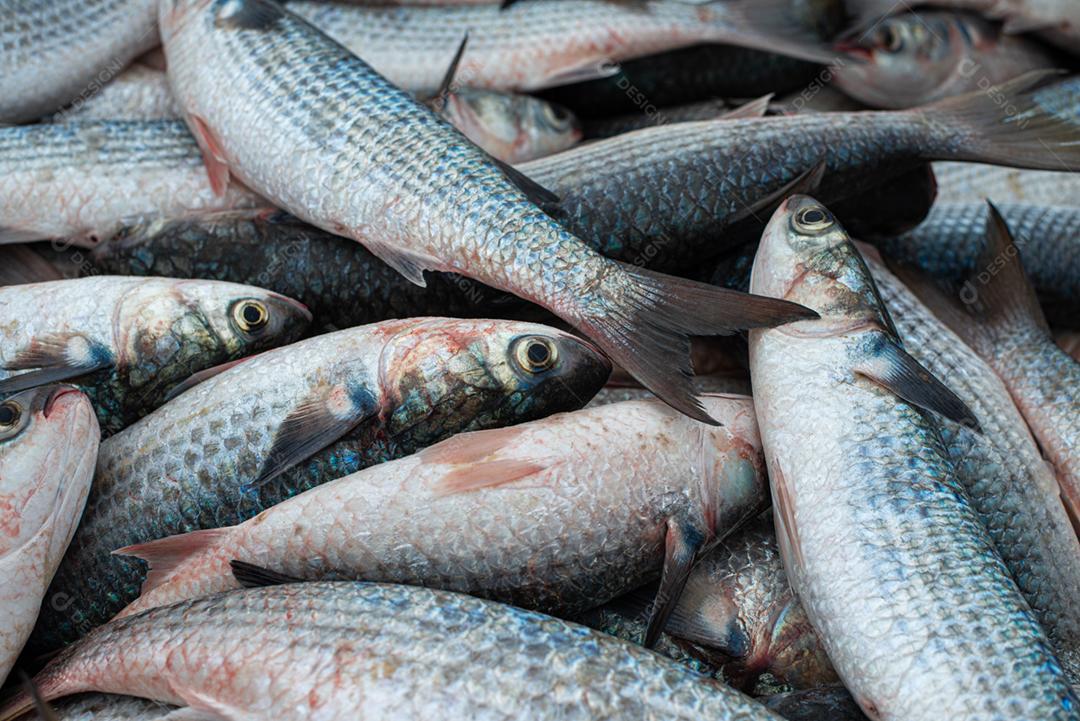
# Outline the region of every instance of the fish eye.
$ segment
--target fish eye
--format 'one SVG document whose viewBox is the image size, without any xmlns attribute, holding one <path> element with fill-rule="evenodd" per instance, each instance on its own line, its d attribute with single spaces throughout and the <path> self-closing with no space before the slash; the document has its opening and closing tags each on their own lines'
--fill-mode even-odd
<svg viewBox="0 0 1080 721">
<path fill-rule="evenodd" d="M 886 25 L 882 30 L 879 36 L 880 45 L 889 52 L 896 53 L 902 50 L 904 45 L 904 41 L 901 33 L 897 31 L 892 25 Z"/>
<path fill-rule="evenodd" d="M 0 431 L 6 431 L 12 429 L 18 424 L 22 414 L 21 408 L 19 404 L 13 401 L 6 401 L 0 405 Z"/>
<path fill-rule="evenodd" d="M 551 124 L 562 127 L 568 124 L 571 118 L 569 112 L 561 106 L 552 104 L 544 104 L 544 112 L 546 117 Z"/>
<path fill-rule="evenodd" d="M 810 206 L 799 209 L 794 216 L 793 221 L 796 230 L 811 233 L 818 233 L 828 229 L 833 226 L 835 222 L 830 213 L 820 206 Z"/>
<path fill-rule="evenodd" d="M 518 340 L 514 351 L 514 355 L 517 362 L 522 368 L 531 373 L 539 373 L 547 370 L 554 366 L 558 359 L 557 347 L 551 340 L 537 336 L 530 336 Z"/>
<path fill-rule="evenodd" d="M 238 327 L 245 333 L 252 333 L 260 331 L 269 323 L 269 312 L 266 306 L 259 301 L 251 300 L 243 300 L 235 305 L 233 311 L 233 318 Z"/>
</svg>

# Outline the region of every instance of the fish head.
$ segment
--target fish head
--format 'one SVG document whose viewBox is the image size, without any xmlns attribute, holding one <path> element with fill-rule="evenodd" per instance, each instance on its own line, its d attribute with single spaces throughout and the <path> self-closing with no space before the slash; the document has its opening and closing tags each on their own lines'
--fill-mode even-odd
<svg viewBox="0 0 1080 721">
<path fill-rule="evenodd" d="M 764 231 L 751 274 L 750 292 L 799 303 L 817 311 L 821 318 L 787 325 L 781 330 L 827 332 L 830 328 L 847 327 L 861 323 L 873 323 L 886 326 L 877 292 L 864 261 L 842 226 L 825 206 L 809 196 L 795 195 L 785 200 L 775 212 Z"/>
<path fill-rule="evenodd" d="M 311 320 L 311 313 L 300 302 L 257 287 L 217 281 L 195 280 L 145 279 L 126 294 L 116 310 L 113 324 L 120 382 L 137 391 L 135 397 L 149 410 L 160 404 L 169 388 L 198 371 L 294 341 L 305 331 Z"/>
<path fill-rule="evenodd" d="M 843 91 L 870 106 L 886 108 L 906 108 L 916 106 L 941 97 L 959 72 L 969 65 L 969 53 L 974 36 L 967 18 L 949 13 L 922 12 L 892 16 L 881 21 L 857 39 L 842 41 L 835 48 L 857 62 L 841 63 L 836 67 L 836 81 Z"/>
<path fill-rule="evenodd" d="M 576 144 L 583 136 L 581 125 L 575 116 L 563 106 L 523 94 L 471 89 L 465 89 L 448 95 L 442 113 L 447 120 L 489 153 L 506 162 L 517 163 L 558 152 Z"/>
<path fill-rule="evenodd" d="M 497 320 L 433 319 L 420 325 L 412 324 L 389 343 L 380 362 L 381 386 L 390 397 L 392 430 L 407 424 L 416 428 L 418 418 L 435 435 L 444 435 L 447 429 L 468 430 L 493 427 L 543 418 L 553 413 L 578 409 L 585 405 L 605 383 L 611 371 L 611 363 L 591 343 L 568 333 L 538 324 Z"/>
<path fill-rule="evenodd" d="M 84 493 L 87 489 L 100 434 L 98 423 L 89 398 L 74 387 L 67 385 L 52 385 L 31 389 L 9 396 L 0 403 L 0 559 L 27 544 L 47 525 L 62 499 L 70 492 Z M 74 489 L 70 483 L 81 466 L 84 487 Z"/>
<path fill-rule="evenodd" d="M 259 32 L 273 29 L 278 22 L 287 15 L 279 3 L 273 0 L 159 0 L 159 26 L 163 42 L 167 42 L 188 23 L 195 21 L 205 21 L 211 23 L 213 28 L 229 30 L 251 30 Z"/>
</svg>

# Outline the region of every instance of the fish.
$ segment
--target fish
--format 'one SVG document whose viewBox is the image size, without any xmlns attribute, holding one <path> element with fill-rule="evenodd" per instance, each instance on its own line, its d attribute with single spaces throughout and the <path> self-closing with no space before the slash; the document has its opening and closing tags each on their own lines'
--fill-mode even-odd
<svg viewBox="0 0 1080 721">
<path fill-rule="evenodd" d="M 1003 202 L 996 205 L 1014 234 L 1018 248 L 1023 254 L 1025 269 L 1051 323 L 1065 327 L 1080 327 L 1080 255 L 1077 251 L 1077 240 L 1080 236 L 1080 207 L 1056 206 Z M 987 213 L 985 201 L 959 203 L 937 203 L 922 224 L 909 232 L 894 236 L 867 238 L 891 261 L 914 267 L 946 283 L 961 284 L 974 270 L 984 243 Z"/>
<path fill-rule="evenodd" d="M 1064 162 L 1054 170 L 1030 170 L 1002 167 L 989 167 L 981 164 L 962 162 L 935 162 L 932 166 L 938 182 L 938 203 L 983 203 L 988 197 L 999 203 L 1018 203 L 1047 206 L 1065 206 L 1076 205 L 1076 198 L 1080 196 L 1080 174 L 1071 171 L 1070 165 Z"/>
<path fill-rule="evenodd" d="M 917 172 L 928 159 L 977 158 L 982 162 L 1057 168 L 1063 162 L 1078 162 L 1080 129 L 1038 108 L 1032 95 L 1048 75 L 1034 72 L 985 92 L 952 98 L 912 111 L 833 113 L 680 123 L 648 128 L 586 144 L 520 166 L 521 171 L 559 196 L 559 203 L 548 211 L 578 237 L 587 238 L 603 255 L 665 272 L 700 271 L 703 259 L 715 258 L 746 239 L 731 231 L 736 221 L 754 219 L 755 241 L 770 208 L 823 163 L 825 174 L 815 190 L 827 203 L 855 195 L 909 172 Z M 1006 121 L 998 100 L 1015 109 L 1014 117 L 1024 113 L 1023 127 Z M 1044 141 L 1055 147 L 1050 153 L 1040 144 Z"/>
<path fill-rule="evenodd" d="M 57 239 L 81 247 L 91 247 L 112 234 L 126 220 L 149 217 L 171 217 L 202 210 L 221 210 L 245 207 L 265 207 L 266 202 L 235 183 L 213 191 L 194 139 L 180 120 L 164 121 L 97 121 L 43 124 L 0 128 L 0 244 Z"/>
<path fill-rule="evenodd" d="M 888 17 L 857 38 L 840 42 L 836 47 L 849 57 L 863 62 L 837 63 L 834 68 L 836 85 L 845 93 L 870 106 L 880 108 L 908 108 L 1002 83 L 1029 71 L 1055 68 L 1055 58 L 1036 40 L 1027 37 L 1003 34 L 999 25 L 986 20 L 981 15 L 941 11 L 923 11 Z"/>
<path fill-rule="evenodd" d="M 48 701 L 78 692 L 132 693 L 168 704 L 186 705 L 213 718 L 255 717 L 302 721 L 318 718 L 428 718 L 433 707 L 445 718 L 518 719 L 527 716 L 573 720 L 659 719 L 714 719 L 718 721 L 775 721 L 780 718 L 750 698 L 637 646 L 584 627 L 525 610 L 451 592 L 390 584 L 330 582 L 293 584 L 246 589 L 160 608 L 108 624 L 56 659 L 35 678 L 42 695 Z M 25 693 L 0 706 L 0 721 L 9 721 L 32 706 Z M 223 667 L 231 673 L 207 673 Z M 491 683 L 493 670 L 500 682 Z"/>
<path fill-rule="evenodd" d="M 1080 551 L 1080 544 L 1054 475 L 1004 384 L 987 364 L 898 278 L 868 252 L 863 253 L 881 299 L 911 355 L 937 378 L 946 384 L 974 413 L 981 432 L 943 420 L 941 429 L 946 448 L 956 465 L 957 475 L 1003 561 L 1049 638 L 1074 686 L 1080 675 Z"/>
<path fill-rule="evenodd" d="M 37 618 L 42 598 L 74 532 L 90 488 L 100 436 L 89 399 L 72 386 L 54 385 L 23 391 L 0 402 L 0 506 L 4 511 L 0 523 L 0 577 L 4 578 L 0 599 L 0 686 L 6 680 Z"/>
<path fill-rule="evenodd" d="M 539 304 L 573 326 L 669 404 L 703 422 L 712 422 L 691 393 L 688 334 L 710 335 L 761 324 L 773 325 L 806 316 L 807 311 L 788 302 L 761 299 L 616 263 L 597 254 L 537 206 L 554 198 L 512 168 L 498 163 L 362 61 L 303 20 L 268 0 L 183 1 L 162 4 L 161 24 L 170 83 L 221 187 L 232 173 L 276 205 L 325 230 L 353 238 L 419 286 L 424 284 L 424 270 L 455 272 Z M 223 52 L 234 60 L 220 63 Z"/>
<path fill-rule="evenodd" d="M 374 70 L 399 87 L 422 94 L 435 92 L 463 34 L 468 31 L 470 48 L 459 69 L 463 85 L 490 90 L 529 91 L 612 74 L 613 64 L 654 53 L 707 42 L 747 46 L 826 64 L 834 58 L 815 34 L 788 20 L 788 0 L 727 0 L 721 3 L 697 4 L 667 0 L 632 0 L 615 4 L 606 0 L 529 0 L 505 9 L 488 5 L 429 8 L 403 7 L 380 8 L 319 1 L 290 0 L 284 6 L 363 58 Z"/>
<path fill-rule="evenodd" d="M 169 402 L 102 444 L 92 493 L 74 543 L 55 579 L 32 646 L 39 654 L 75 640 L 134 600 L 147 573 L 143 561 L 109 555 L 116 549 L 176 534 L 239 524 L 274 505 L 315 486 L 381 462 L 408 455 L 460 432 L 506 426 L 583 406 L 608 378 L 611 364 L 587 342 L 545 326 L 507 321 L 416 318 L 391 321 L 325 334 L 273 350 L 192 380 Z"/>
<path fill-rule="evenodd" d="M 0 124 L 13 124 L 34 120 L 90 95 L 140 54 L 159 43 L 156 27 L 157 8 L 155 0 L 3 0 L 0 4 L 0 65 L 5 69 L 0 81 Z"/>
<path fill-rule="evenodd" d="M 841 685 L 836 685 L 775 694 L 762 699 L 762 703 L 789 721 L 869 721 L 852 698 L 849 692 Z"/>
<path fill-rule="evenodd" d="M 1055 471 L 1063 499 L 1080 531 L 1080 364 L 1055 344 L 1033 288 L 1025 273 L 1022 255 L 1004 218 L 993 204 L 988 203 L 985 241 L 970 275 L 953 295 L 941 296 L 923 291 L 921 296 L 935 311 L 1000 377 Z"/>
<path fill-rule="evenodd" d="M 973 720 L 1005 718 L 1078 719 L 1080 707 L 1044 632 L 1003 564 L 956 474 L 933 414 L 978 428 L 971 410 L 904 349 L 861 256 L 829 211 L 811 197 L 795 195 L 783 202 L 766 228 L 754 265 L 750 287 L 758 292 L 805 301 L 822 316 L 775 331 L 750 332 L 750 364 L 756 410 L 770 477 L 774 520 L 785 571 L 842 681 L 867 716 L 881 721 L 961 718 Z"/>
<path fill-rule="evenodd" d="M 7 320 L 0 328 L 0 395 L 60 381 L 72 383 L 91 398 L 103 435 L 113 435 L 164 403 L 173 389 L 196 372 L 299 339 L 312 318 L 305 306 L 287 297 L 252 286 L 211 281 L 105 276 L 0 287 L 0 311 Z"/>
<path fill-rule="evenodd" d="M 150 721 L 156 719 L 163 721 L 185 721 L 185 717 L 179 712 L 178 707 L 142 698 L 112 694 L 86 693 L 68 697 L 52 703 L 53 718 L 44 718 L 41 714 L 25 717 L 25 721 L 97 721 Z M 188 715 L 187 721 L 213 721 L 209 715 L 202 719 Z M 191 713 L 185 706 L 185 713 Z"/>
<path fill-rule="evenodd" d="M 63 110 L 49 119 L 55 122 L 84 122 L 92 120 L 155 120 L 178 119 L 181 115 L 170 90 L 165 72 L 137 62 L 106 83 L 96 92 L 75 106 Z"/>
<path fill-rule="evenodd" d="M 114 552 L 147 560 L 150 570 L 140 598 L 117 615 L 122 618 L 147 609 L 237 588 L 230 564 L 236 560 L 304 580 L 368 580 L 444 588 L 549 613 L 574 614 L 606 602 L 650 580 L 661 579 L 644 643 L 652 646 L 698 558 L 732 530 L 767 507 L 767 487 L 751 402 L 745 397 L 706 396 L 707 408 L 724 425 L 709 429 L 656 401 L 633 401 L 552 416 L 526 424 L 454 436 L 415 455 L 363 470 L 280 503 L 241 525 L 154 540 Z M 626 462 L 642 446 L 652 450 L 636 462 Z M 342 536 L 340 528 L 356 529 Z"/>
</svg>

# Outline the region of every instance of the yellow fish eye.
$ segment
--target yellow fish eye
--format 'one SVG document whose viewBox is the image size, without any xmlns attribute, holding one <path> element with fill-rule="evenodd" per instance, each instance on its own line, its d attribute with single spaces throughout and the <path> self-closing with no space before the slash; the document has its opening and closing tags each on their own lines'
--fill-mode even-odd
<svg viewBox="0 0 1080 721">
<path fill-rule="evenodd" d="M 799 209 L 793 219 L 796 230 L 811 233 L 819 233 L 832 227 L 835 222 L 830 213 L 820 206 L 812 206 Z"/>
<path fill-rule="evenodd" d="M 269 320 L 269 312 L 265 305 L 255 300 L 243 300 L 234 307 L 233 316 L 237 325 L 243 332 L 250 333 L 257 332 L 266 326 Z"/>
<path fill-rule="evenodd" d="M 13 401 L 6 401 L 0 405 L 0 430 L 9 430 L 17 425 L 21 417 L 22 413 L 20 405 Z"/>
<path fill-rule="evenodd" d="M 531 336 L 519 340 L 515 349 L 515 359 L 522 368 L 531 373 L 539 373 L 549 369 L 554 366 L 558 359 L 558 353 L 556 345 L 549 339 L 537 336 Z"/>
</svg>

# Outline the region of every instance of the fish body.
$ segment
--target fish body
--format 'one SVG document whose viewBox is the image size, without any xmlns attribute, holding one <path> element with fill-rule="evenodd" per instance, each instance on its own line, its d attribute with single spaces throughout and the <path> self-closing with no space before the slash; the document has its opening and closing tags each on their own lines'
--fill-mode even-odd
<svg viewBox="0 0 1080 721">
<path fill-rule="evenodd" d="M 164 71 L 136 63 L 109 81 L 96 92 L 77 104 L 58 113 L 52 118 L 54 122 L 83 122 L 91 120 L 155 120 L 178 119 L 181 114 L 174 100 Z"/>
<path fill-rule="evenodd" d="M 616 4 L 601 0 L 528 0 L 504 9 L 490 5 L 430 8 L 402 7 L 383 8 L 293 0 L 286 6 L 356 53 L 395 85 L 418 93 L 434 93 L 464 34 L 469 33 L 469 46 L 457 74 L 462 85 L 486 89 L 528 91 L 610 74 L 610 64 L 704 42 L 721 42 L 786 53 L 818 62 L 828 62 L 832 56 L 816 46 L 816 35 L 772 16 L 785 2 L 728 2 L 701 5 L 668 0 L 636 0 Z"/>
<path fill-rule="evenodd" d="M 374 464 L 409 454 L 459 432 L 507 425 L 582 406 L 605 381 L 611 365 L 588 344 L 570 335 L 534 324 L 425 318 L 386 322 L 323 335 L 255 356 L 204 380 L 101 445 L 94 487 L 74 545 L 54 581 L 50 595 L 62 600 L 40 626 L 36 644 L 44 651 L 85 634 L 136 598 L 146 570 L 142 561 L 110 555 L 115 549 L 180 533 L 234 525 L 312 487 Z"/>
<path fill-rule="evenodd" d="M 720 683 L 711 681 L 641 648 L 578 625 L 496 603 L 449 592 L 384 584 L 308 583 L 237 591 L 157 609 L 111 623 L 52 663 L 35 681 L 46 700 L 88 690 L 135 694 L 167 703 L 217 709 L 216 715 L 245 715 L 291 721 L 343 718 L 428 719 L 434 707 L 444 718 L 517 719 L 530 716 L 571 720 L 712 719 L 719 721 L 765 721 L 779 718 L 760 705 Z M 31 704 L 22 695 L 0 709 L 0 719 L 8 721 Z M 206 672 L 224 667 L 228 674 Z"/>
<path fill-rule="evenodd" d="M 74 532 L 90 488 L 100 435 L 89 399 L 70 386 L 49 386 L 21 392 L 0 403 L 0 507 L 4 508 L 0 524 L 0 578 L 4 579 L 0 592 L 0 685 L 7 677 L 35 623 L 44 594 Z"/>
<path fill-rule="evenodd" d="M 305 307 L 290 299 L 256 287 L 210 281 L 95 276 L 86 278 L 0 287 L 0 312 L 9 320 L 0 329 L 0 393 L 62 380 L 72 382 L 91 398 L 103 433 L 112 435 L 164 403 L 171 389 L 198 371 L 298 339 L 312 318 Z"/>
<path fill-rule="evenodd" d="M 88 693 L 64 698 L 49 704 L 55 715 L 51 718 L 44 718 L 39 714 L 27 716 L 23 721 L 182 721 L 183 715 L 169 716 L 178 711 L 177 707 L 148 699 L 112 694 Z"/>
<path fill-rule="evenodd" d="M 786 573 L 842 680 L 866 714 L 880 720 L 1040 718 L 1077 719 L 1080 707 L 1041 628 L 998 555 L 956 476 L 930 408 L 971 423 L 971 412 L 903 350 L 861 257 L 828 211 L 810 197 L 794 195 L 780 206 L 766 230 L 754 266 L 750 287 L 765 293 L 801 299 L 815 307 L 823 317 L 781 331 L 750 333 L 750 357 L 756 409 L 769 470 L 777 532 Z"/>
<path fill-rule="evenodd" d="M 90 95 L 105 82 L 117 74 L 135 57 L 158 44 L 156 25 L 156 0 L 4 0 L 0 5 L 0 64 L 4 69 L 0 82 L 0 124 L 34 120 Z"/>
<path fill-rule="evenodd" d="M 723 427 L 707 428 L 656 401 L 634 401 L 553 416 L 527 424 L 455 436 L 414 456 L 373 467 L 318 488 L 269 509 L 240 526 L 162 540 L 122 551 L 149 561 L 152 570 L 142 596 L 122 612 L 123 617 L 154 607 L 239 587 L 229 565 L 236 559 L 305 580 L 362 579 L 444 588 L 548 612 L 576 614 L 657 578 L 665 567 L 665 548 L 686 540 L 699 554 L 765 507 L 767 484 L 749 398 L 710 396 L 704 401 Z M 635 463 L 626 463 L 636 447 L 654 449 Z M 341 534 L 343 528 L 365 531 Z"/>
<path fill-rule="evenodd" d="M 1003 34 L 999 26 L 973 14 L 938 11 L 923 11 L 887 17 L 856 42 L 841 45 L 853 59 L 862 61 L 839 64 L 835 69 L 837 87 L 861 102 L 880 108 L 908 108 L 1004 82 L 1028 71 L 1055 67 L 1055 61 L 1038 41 L 1026 37 Z"/>
<path fill-rule="evenodd" d="M 263 206 L 267 203 L 235 184 L 223 189 L 223 196 L 214 194 L 195 142 L 181 121 L 97 121 L 81 123 L 58 123 L 0 128 L 0 242 L 64 239 L 79 246 L 92 246 L 113 233 L 126 219 L 183 215 L 192 212 Z"/>
</svg>

